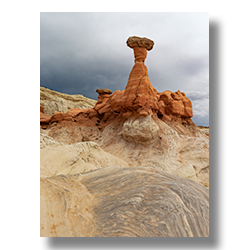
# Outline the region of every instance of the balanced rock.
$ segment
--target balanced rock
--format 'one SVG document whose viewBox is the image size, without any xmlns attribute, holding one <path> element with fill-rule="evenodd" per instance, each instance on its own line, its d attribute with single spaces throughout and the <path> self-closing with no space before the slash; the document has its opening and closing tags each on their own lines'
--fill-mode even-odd
<svg viewBox="0 0 250 250">
<path fill-rule="evenodd" d="M 127 42 L 127 46 L 131 47 L 129 48 L 140 47 L 148 49 L 146 50 L 151 50 L 153 48 L 154 44 L 154 42 L 153 41 L 149 39 L 144 37 L 145 38 L 136 37 L 138 36 L 128 37 L 126 44 Z"/>
<path fill-rule="evenodd" d="M 97 89 L 96 92 L 101 95 L 104 94 L 112 94 L 112 91 L 108 89 L 106 89 L 100 88 L 102 89 Z"/>
<path fill-rule="evenodd" d="M 110 97 L 110 94 L 112 94 L 112 91 L 108 89 L 97 89 L 96 92 L 99 93 L 98 100 L 94 108 L 98 113 L 98 114 L 102 115 L 101 114 L 107 113 L 111 111 L 110 105 L 108 104 L 106 104 Z"/>
<path fill-rule="evenodd" d="M 103 88 L 95 90 L 99 94 L 98 101 L 91 108 L 85 109 L 86 105 L 90 103 L 87 98 L 77 95 L 70 97 L 61 93 L 57 94 L 54 92 L 41 87 L 41 101 L 46 104 L 45 108 L 41 110 L 41 116 L 40 121 L 43 128 L 48 128 L 52 125 L 68 122 L 68 124 L 73 122 L 79 125 L 96 126 L 101 130 L 110 124 L 120 122 L 124 123 L 127 119 L 134 118 L 152 116 L 157 117 L 165 122 L 170 121 L 176 121 L 186 126 L 193 124 L 191 118 L 193 114 L 191 101 L 186 97 L 185 93 L 179 91 L 173 92 L 167 90 L 160 93 L 152 86 L 148 76 L 147 68 L 144 63 L 147 56 L 147 51 L 152 50 L 154 43 L 151 39 L 133 36 L 127 39 L 127 46 L 133 49 L 134 53 L 135 63 L 130 74 L 125 90 L 117 90 L 112 94 L 111 90 Z M 53 99 L 47 105 L 46 96 L 47 94 L 50 100 L 51 96 L 56 97 L 57 104 Z M 52 115 L 50 105 L 57 107 L 56 111 Z M 71 100 L 75 103 L 79 102 L 79 106 L 73 106 L 67 100 Z M 65 104 L 69 108 L 71 105 L 72 109 L 65 109 Z M 50 117 L 45 115 L 46 112 L 49 112 Z M 63 108 L 59 107 L 58 103 L 62 104 Z M 62 98 L 66 99 L 68 102 L 62 101 Z"/>
<path fill-rule="evenodd" d="M 134 50 L 135 64 L 130 74 L 129 78 L 124 94 L 122 98 L 122 108 L 124 112 L 124 117 L 127 118 L 134 116 L 146 116 L 151 115 L 159 109 L 158 105 L 157 92 L 155 88 L 153 88 L 148 77 L 147 67 L 144 64 L 147 54 L 147 50 L 152 50 L 154 42 L 146 38 L 130 37 L 127 41 L 127 45 Z"/>
</svg>

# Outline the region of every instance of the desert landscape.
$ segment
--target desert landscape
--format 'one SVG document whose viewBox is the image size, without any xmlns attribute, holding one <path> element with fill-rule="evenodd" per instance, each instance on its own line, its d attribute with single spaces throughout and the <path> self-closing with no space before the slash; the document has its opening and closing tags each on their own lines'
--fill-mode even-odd
<svg viewBox="0 0 250 250">
<path fill-rule="evenodd" d="M 209 128 L 196 126 L 192 120 L 193 114 L 192 103 L 185 93 L 180 90 L 173 92 L 169 90 L 160 93 L 154 88 L 149 79 L 147 68 L 144 63 L 148 52 L 153 53 L 154 41 L 149 39 L 132 36 L 127 39 L 126 45 L 134 51 L 134 64 L 124 90 L 117 90 L 113 92 L 109 89 L 104 88 L 92 89 L 97 92 L 98 101 L 79 95 L 70 95 L 52 90 L 44 87 L 40 87 L 40 189 L 41 193 L 40 206 L 40 237 L 209 237 Z"/>
</svg>

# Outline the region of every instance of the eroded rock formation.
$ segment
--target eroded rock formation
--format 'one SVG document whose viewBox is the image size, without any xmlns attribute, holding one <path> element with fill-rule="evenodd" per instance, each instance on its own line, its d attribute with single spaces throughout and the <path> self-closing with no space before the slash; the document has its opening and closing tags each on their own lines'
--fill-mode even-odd
<svg viewBox="0 0 250 250">
<path fill-rule="evenodd" d="M 123 117 L 128 118 L 136 116 L 141 116 L 145 117 L 149 115 L 153 115 L 153 112 L 157 112 L 159 108 L 158 103 L 157 92 L 155 88 L 153 88 L 148 77 L 147 67 L 145 66 L 144 62 L 146 58 L 148 49 L 152 50 L 154 42 L 146 38 L 132 37 L 127 40 L 127 45 L 134 50 L 135 64 L 130 74 L 129 78 L 124 94 L 122 98 L 122 108 L 124 112 Z"/>
<path fill-rule="evenodd" d="M 160 93 L 152 86 L 148 76 L 147 68 L 144 63 L 147 56 L 147 51 L 152 50 L 154 43 L 151 39 L 137 37 L 132 37 L 128 38 L 127 43 L 128 47 L 132 48 L 134 52 L 135 63 L 129 76 L 128 82 L 125 90 L 117 90 L 112 95 L 112 91 L 108 89 L 97 89 L 96 91 L 99 95 L 98 100 L 93 108 L 87 109 L 83 109 L 75 106 L 73 110 L 67 110 L 67 112 L 57 110 L 54 114 L 49 113 L 46 115 L 52 115 L 51 119 L 42 117 L 42 122 L 44 127 L 48 126 L 49 128 L 54 122 L 59 123 L 63 121 L 74 122 L 91 126 L 97 126 L 102 129 L 109 124 L 117 122 L 123 122 L 127 119 L 134 117 L 135 118 L 141 117 L 154 116 L 164 121 L 176 121 L 185 125 L 189 125 L 194 124 L 190 118 L 193 117 L 191 101 L 186 97 L 185 93 L 179 91 L 175 92 L 167 91 Z"/>
<path fill-rule="evenodd" d="M 133 142 L 134 144 L 138 144 L 147 145 L 151 144 L 156 140 L 158 136 L 159 128 L 157 124 L 154 121 L 151 116 L 147 116 L 146 118 L 140 118 L 140 117 L 136 119 L 131 118 L 129 119 L 123 124 L 122 135 L 125 140 L 129 142 Z"/>
<path fill-rule="evenodd" d="M 112 166 L 76 175 L 59 175 L 47 178 L 41 178 L 41 236 L 44 237 L 209 237 L 209 194 L 208 189 L 201 185 L 190 180 L 172 175 L 165 172 L 153 169 L 146 169 L 141 167 L 133 168 L 121 168 Z"/>
<path fill-rule="evenodd" d="M 167 90 L 160 93 L 152 86 L 148 77 L 147 69 L 144 63 L 148 51 L 153 50 L 154 42 L 148 38 L 130 37 L 127 41 L 127 46 L 134 50 L 135 63 L 129 77 L 125 90 L 117 90 L 113 92 L 108 89 L 97 89 L 98 96 L 98 100 L 93 107 L 89 109 L 75 108 L 64 113 L 57 111 L 51 116 L 45 114 L 42 105 L 40 109 L 41 119 L 41 124 L 43 128 L 48 128 L 48 135 L 63 143 L 70 144 L 85 141 L 84 136 L 89 140 L 98 143 L 105 150 L 123 159 L 131 166 L 146 166 L 153 165 L 159 169 L 163 169 L 170 173 L 192 179 L 206 186 L 209 185 L 208 153 L 209 149 L 207 135 L 201 132 L 193 123 L 191 119 L 193 114 L 191 101 L 186 97 L 185 93 L 179 91 L 173 92 Z M 185 153 L 189 147 L 193 149 L 194 158 Z M 189 137 L 194 139 L 185 139 Z"/>
<path fill-rule="evenodd" d="M 52 101 L 50 95 L 48 102 L 45 95 L 41 93 L 40 120 L 41 126 L 40 130 L 41 212 L 41 236 L 46 237 L 209 237 L 209 154 L 209 143 L 207 131 L 203 132 L 192 122 L 192 103 L 182 91 L 172 92 L 168 90 L 160 93 L 152 86 L 148 76 L 147 68 L 144 63 L 148 51 L 152 50 L 154 42 L 148 38 L 130 37 L 127 41 L 127 45 L 134 50 L 135 63 L 129 77 L 126 88 L 122 90 L 97 89 L 98 101 L 91 102 L 86 99 L 77 100 L 76 96 L 72 98 L 61 94 Z M 58 95 L 53 92 L 54 97 Z"/>
<path fill-rule="evenodd" d="M 135 36 L 131 37 L 129 37 L 126 42 L 128 47 L 133 48 L 138 47 L 142 48 L 146 48 L 149 51 L 153 48 L 154 44 L 155 43 L 151 40 L 147 38 L 142 38 Z"/>
</svg>

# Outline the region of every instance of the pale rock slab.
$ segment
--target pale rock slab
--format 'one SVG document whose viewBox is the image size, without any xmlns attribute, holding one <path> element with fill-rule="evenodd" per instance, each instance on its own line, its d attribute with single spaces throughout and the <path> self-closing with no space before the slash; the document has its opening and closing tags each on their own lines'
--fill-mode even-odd
<svg viewBox="0 0 250 250">
<path fill-rule="evenodd" d="M 147 167 L 152 165 L 157 169 L 165 171 L 172 174 L 180 175 L 183 177 L 189 178 L 208 187 L 209 185 L 209 138 L 197 127 L 192 125 L 186 127 L 178 123 L 168 122 L 163 122 L 158 119 L 154 119 L 150 116 L 145 118 L 140 118 L 136 120 L 129 119 L 123 124 L 119 123 L 107 125 L 102 132 L 95 127 L 86 127 L 82 126 L 70 127 L 63 127 L 59 129 L 52 129 L 47 133 L 55 139 L 66 144 L 70 144 L 82 141 L 83 135 L 88 137 L 92 141 L 96 142 L 105 151 L 125 161 L 130 167 L 141 166 Z"/>
<path fill-rule="evenodd" d="M 45 134 L 46 133 L 41 133 L 40 136 L 40 149 L 44 149 L 47 146 L 55 147 L 60 146 L 66 145 L 64 143 L 57 141 L 51 137 Z"/>
<path fill-rule="evenodd" d="M 40 145 L 40 175 L 43 177 L 47 177 L 59 175 L 76 174 L 81 173 L 108 166 L 113 166 L 128 167 L 128 165 L 125 161 L 114 156 L 102 150 L 99 145 L 93 142 L 83 142 L 67 145 L 57 141 L 50 137 L 46 135 L 41 134 Z"/>
<path fill-rule="evenodd" d="M 106 167 L 82 174 L 72 175 L 62 175 L 46 178 L 41 178 L 41 236 L 46 237 L 209 237 L 209 192 L 207 188 L 191 180 L 172 175 L 168 173 L 151 168 L 146 169 L 142 167 L 130 168 L 114 167 Z"/>
<path fill-rule="evenodd" d="M 201 131 L 205 133 L 205 134 L 209 136 L 209 128 L 203 128 L 199 130 L 201 130 Z"/>
<path fill-rule="evenodd" d="M 40 185 L 40 236 L 43 237 L 92 237 L 95 233 L 95 229 L 93 223 L 93 214 L 92 209 L 94 196 L 89 192 L 85 186 L 75 180 L 74 176 L 68 176 L 60 175 L 54 178 L 41 178 Z"/>
<path fill-rule="evenodd" d="M 62 142 L 66 144 L 73 144 L 79 142 L 85 141 L 84 137 L 88 138 L 91 141 L 97 142 L 101 139 L 101 134 L 100 130 L 96 127 L 80 126 L 63 126 L 59 128 L 55 126 L 48 130 L 48 135 L 52 137 L 56 140 Z"/>
<path fill-rule="evenodd" d="M 188 165 L 186 165 L 181 167 L 174 172 L 175 175 L 186 178 L 190 179 L 194 179 L 194 181 L 196 177 L 196 173 L 193 166 L 190 164 Z"/>
<path fill-rule="evenodd" d="M 40 87 L 40 105 L 44 106 L 44 111 L 46 115 L 52 115 L 57 111 L 64 113 L 72 109 L 78 108 L 83 109 L 88 109 L 93 108 L 96 103 L 96 101 L 81 95 L 70 95 L 51 90 L 43 87 Z"/>
</svg>

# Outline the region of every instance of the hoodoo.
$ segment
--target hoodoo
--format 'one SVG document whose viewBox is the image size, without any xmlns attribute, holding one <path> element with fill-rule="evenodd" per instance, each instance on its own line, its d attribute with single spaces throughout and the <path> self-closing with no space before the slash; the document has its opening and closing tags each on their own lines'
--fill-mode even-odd
<svg viewBox="0 0 250 250">
<path fill-rule="evenodd" d="M 179 91 L 173 92 L 167 90 L 161 93 L 160 93 L 152 86 L 148 76 L 147 68 L 144 63 L 147 56 L 147 51 L 153 50 L 154 42 L 147 38 L 142 38 L 133 36 L 128 38 L 126 43 L 128 47 L 132 48 L 134 52 L 135 63 L 130 74 L 125 90 L 116 90 L 112 95 L 112 91 L 108 89 L 97 89 L 96 91 L 99 95 L 98 100 L 93 108 L 89 109 L 75 109 L 64 114 L 56 112 L 55 114 L 50 117 L 41 112 L 41 123 L 44 128 L 49 127 L 54 122 L 60 123 L 61 122 L 76 123 L 85 124 L 91 126 L 96 126 L 99 128 L 103 128 L 112 123 L 123 122 L 130 118 L 135 118 L 153 116 L 165 122 L 168 121 L 173 121 L 178 122 L 184 125 L 189 124 L 194 124 L 190 118 L 193 116 L 191 101 L 186 97 L 185 93 Z"/>
<path fill-rule="evenodd" d="M 153 115 L 153 112 L 157 112 L 159 108 L 158 103 L 157 92 L 155 88 L 153 88 L 148 77 L 148 73 L 147 68 L 144 63 L 147 56 L 147 50 L 151 50 L 153 48 L 154 42 L 146 38 L 133 37 L 129 37 L 127 41 L 127 45 L 134 50 L 135 64 L 130 74 L 129 78 L 122 100 L 122 108 L 124 111 L 123 117 L 128 118 L 132 116 L 144 116 Z"/>
<path fill-rule="evenodd" d="M 151 39 L 132 36 L 127 39 L 127 46 L 134 51 L 134 64 L 129 76 L 127 84 L 124 82 L 125 89 L 113 91 L 105 88 L 97 88 L 98 100 L 94 101 L 79 95 L 71 96 L 42 88 L 40 99 L 40 171 L 41 175 L 40 196 L 40 231 L 42 237 L 209 237 L 209 137 L 190 120 L 193 114 L 191 102 L 182 91 L 172 92 L 168 90 L 160 93 L 152 86 L 148 76 L 147 68 L 144 63 L 147 56 L 147 52 L 153 49 L 154 43 Z"/>
</svg>

